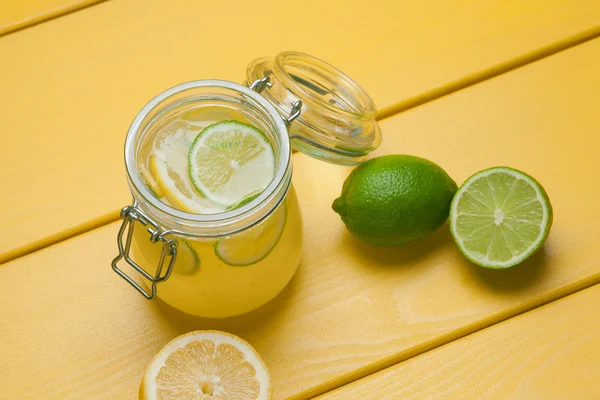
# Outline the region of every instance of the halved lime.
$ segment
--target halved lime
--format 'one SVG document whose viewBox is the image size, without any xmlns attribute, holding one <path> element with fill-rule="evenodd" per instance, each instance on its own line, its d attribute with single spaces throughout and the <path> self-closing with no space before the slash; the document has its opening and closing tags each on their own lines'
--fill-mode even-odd
<svg viewBox="0 0 600 400">
<path fill-rule="evenodd" d="M 196 138 L 188 154 L 189 176 L 196 190 L 208 199 L 227 207 L 233 204 L 252 192 L 264 190 L 273 178 L 275 166 L 275 156 L 272 146 L 264 134 L 258 129 L 250 125 L 235 121 L 222 121 L 206 127 Z"/>
<path fill-rule="evenodd" d="M 266 258 L 277 244 L 284 230 L 287 214 L 285 204 L 282 204 L 273 214 L 259 224 L 239 233 L 219 239 L 214 245 L 215 253 L 222 261 L 231 266 L 248 266 L 256 263 Z"/>
<path fill-rule="evenodd" d="M 190 184 L 189 180 L 185 179 L 185 167 L 172 167 L 155 154 L 152 154 L 149 159 L 150 172 L 156 181 L 164 196 L 168 201 L 171 206 L 186 212 L 207 214 L 209 213 L 220 212 L 220 210 L 214 210 L 210 202 L 199 196 L 195 190 Z"/>
<path fill-rule="evenodd" d="M 200 267 L 200 259 L 198 254 L 191 243 L 184 239 L 180 239 L 180 244 L 177 249 L 177 254 L 174 272 L 184 275 L 191 275 L 198 271 Z"/>
<path fill-rule="evenodd" d="M 474 263 L 487 268 L 502 269 L 519 264 L 535 252 L 546 241 L 552 222 L 552 208 L 546 193 L 540 184 L 532 177 L 520 171 L 506 167 L 495 167 L 477 173 L 469 178 L 458 190 L 452 202 L 450 210 L 450 226 L 452 235 L 464 256 Z"/>
</svg>

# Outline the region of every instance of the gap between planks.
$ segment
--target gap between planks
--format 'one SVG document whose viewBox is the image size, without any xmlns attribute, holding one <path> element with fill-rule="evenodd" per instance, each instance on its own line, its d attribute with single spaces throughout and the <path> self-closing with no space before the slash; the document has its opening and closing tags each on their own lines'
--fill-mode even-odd
<svg viewBox="0 0 600 400">
<path fill-rule="evenodd" d="M 339 388 L 417 356 L 497 324 L 593 286 L 600 283 L 600 272 L 588 278 L 561 288 L 541 297 L 522 304 L 512 309 L 496 314 L 477 322 L 455 330 L 425 343 L 381 360 L 289 398 L 289 400 L 301 400 L 310 399 Z M 600 26 L 598 26 L 502 63 L 444 85 L 380 110 L 377 116 L 379 121 L 392 117 L 403 112 L 516 69 L 596 38 L 600 36 Z M 119 212 L 115 211 L 13 250 L 0 257 L 0 265 L 26 255 L 119 220 Z M 100 0 L 87 3 L 82 7 L 69 11 L 76 11 L 105 0 Z M 65 14 L 60 14 L 34 23 L 36 24 Z M 1 37 L 8 33 L 0 33 Z"/>
<path fill-rule="evenodd" d="M 445 345 L 473 334 L 515 317 L 535 310 L 543 306 L 594 286 L 600 284 L 600 272 L 584 280 L 563 287 L 541 297 L 522 304 L 515 308 L 498 313 L 475 323 L 460 328 L 422 344 L 386 358 L 316 387 L 288 398 L 287 400 L 305 400 L 312 399 L 345 386 L 396 365 Z"/>
<path fill-rule="evenodd" d="M 451 82 L 447 84 L 380 110 L 377 115 L 378 121 L 393 117 L 403 112 L 493 78 L 544 58 L 600 37 L 600 25 L 592 28 L 507 61 Z M 0 265 L 39 250 L 119 220 L 119 211 L 114 211 L 49 236 L 12 250 L 0 256 Z M 106 0 L 92 0 L 88 5 L 93 5 Z"/>
<path fill-rule="evenodd" d="M 378 111 L 377 120 L 385 119 L 400 113 L 469 87 L 485 81 L 542 59 L 594 39 L 600 37 L 600 25 L 595 27 L 537 49 L 501 63 L 466 76 L 397 103 Z"/>
<path fill-rule="evenodd" d="M 44 11 L 29 17 L 27 17 L 14 23 L 0 28 L 0 37 L 5 36 L 36 25 L 58 18 L 94 5 L 95 5 L 108 0 L 86 0 L 81 2 L 75 1 L 66 5 L 60 6 L 48 11 Z"/>
</svg>

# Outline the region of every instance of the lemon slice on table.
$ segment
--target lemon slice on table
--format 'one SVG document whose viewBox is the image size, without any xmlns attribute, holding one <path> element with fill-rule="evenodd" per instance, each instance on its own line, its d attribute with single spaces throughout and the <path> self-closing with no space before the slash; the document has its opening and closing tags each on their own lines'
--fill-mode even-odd
<svg viewBox="0 0 600 400">
<path fill-rule="evenodd" d="M 197 135 L 188 153 L 189 176 L 196 190 L 208 199 L 227 207 L 237 202 L 252 192 L 264 190 L 273 179 L 275 166 L 275 157 L 273 149 L 266 136 L 258 129 L 250 125 L 236 121 L 223 121 L 208 126 Z"/>
<path fill-rule="evenodd" d="M 520 171 L 506 167 L 495 167 L 477 173 L 468 179 L 458 190 L 452 202 L 450 210 L 450 224 L 451 232 L 460 250 L 466 258 L 476 264 L 487 268 L 502 269 L 521 263 L 542 246 L 549 233 L 553 217 L 552 208 L 546 192 L 534 178 Z"/>
<path fill-rule="evenodd" d="M 271 398 L 271 379 L 265 364 L 252 346 L 240 338 L 227 333 L 215 331 L 195 331 L 178 337 L 167 344 L 154 358 L 146 370 L 140 391 L 140 398 L 144 400 L 178 400 L 197 399 L 266 400 Z"/>
<path fill-rule="evenodd" d="M 273 214 L 263 221 L 256 225 L 246 230 L 236 234 L 219 239 L 214 245 L 215 253 L 219 259 L 231 266 L 242 267 L 254 264 L 266 258 L 277 244 L 283 233 L 287 218 L 287 214 L 285 204 L 282 204 Z"/>
<path fill-rule="evenodd" d="M 183 211 L 193 213 L 204 213 L 204 214 L 217 212 L 220 210 L 215 210 L 207 200 L 202 198 L 190 184 L 185 174 L 186 173 L 185 166 L 179 168 L 170 166 L 163 160 L 155 154 L 151 154 L 149 161 L 150 171 L 168 202 L 174 207 Z"/>
</svg>

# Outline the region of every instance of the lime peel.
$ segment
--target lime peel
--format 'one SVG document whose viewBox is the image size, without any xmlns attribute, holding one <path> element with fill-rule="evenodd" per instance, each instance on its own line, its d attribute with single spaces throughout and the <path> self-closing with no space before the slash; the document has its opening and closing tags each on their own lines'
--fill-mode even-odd
<svg viewBox="0 0 600 400">
<path fill-rule="evenodd" d="M 452 199 L 457 188 L 456 182 L 438 165 L 428 160 L 410 155 L 392 154 L 374 158 L 356 167 L 345 180 L 339 197 L 332 202 L 332 209 L 339 215 L 349 231 L 360 240 L 374 246 L 387 247 L 404 245 L 423 238 L 435 231 L 447 220 Z"/>
</svg>

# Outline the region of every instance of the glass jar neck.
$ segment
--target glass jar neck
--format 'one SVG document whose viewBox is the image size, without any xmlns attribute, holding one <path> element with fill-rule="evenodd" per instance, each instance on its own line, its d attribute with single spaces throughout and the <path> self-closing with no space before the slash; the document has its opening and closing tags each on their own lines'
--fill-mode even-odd
<svg viewBox="0 0 600 400">
<path fill-rule="evenodd" d="M 201 237 L 209 237 L 232 234 L 247 228 L 263 220 L 283 201 L 290 187 L 292 170 L 290 144 L 286 127 L 280 115 L 274 107 L 260 95 L 247 87 L 232 82 L 216 80 L 200 80 L 186 83 L 173 87 L 155 97 L 139 112 L 129 129 L 125 145 L 125 162 L 129 187 L 135 202 L 141 210 L 164 230 L 174 234 Z M 145 139 L 159 126 L 179 113 L 204 107 L 219 107 L 234 110 L 264 132 L 274 148 L 276 167 L 273 180 L 258 197 L 238 209 L 216 214 L 192 214 L 171 207 L 154 196 L 145 184 L 140 174 L 140 148 Z"/>
</svg>

